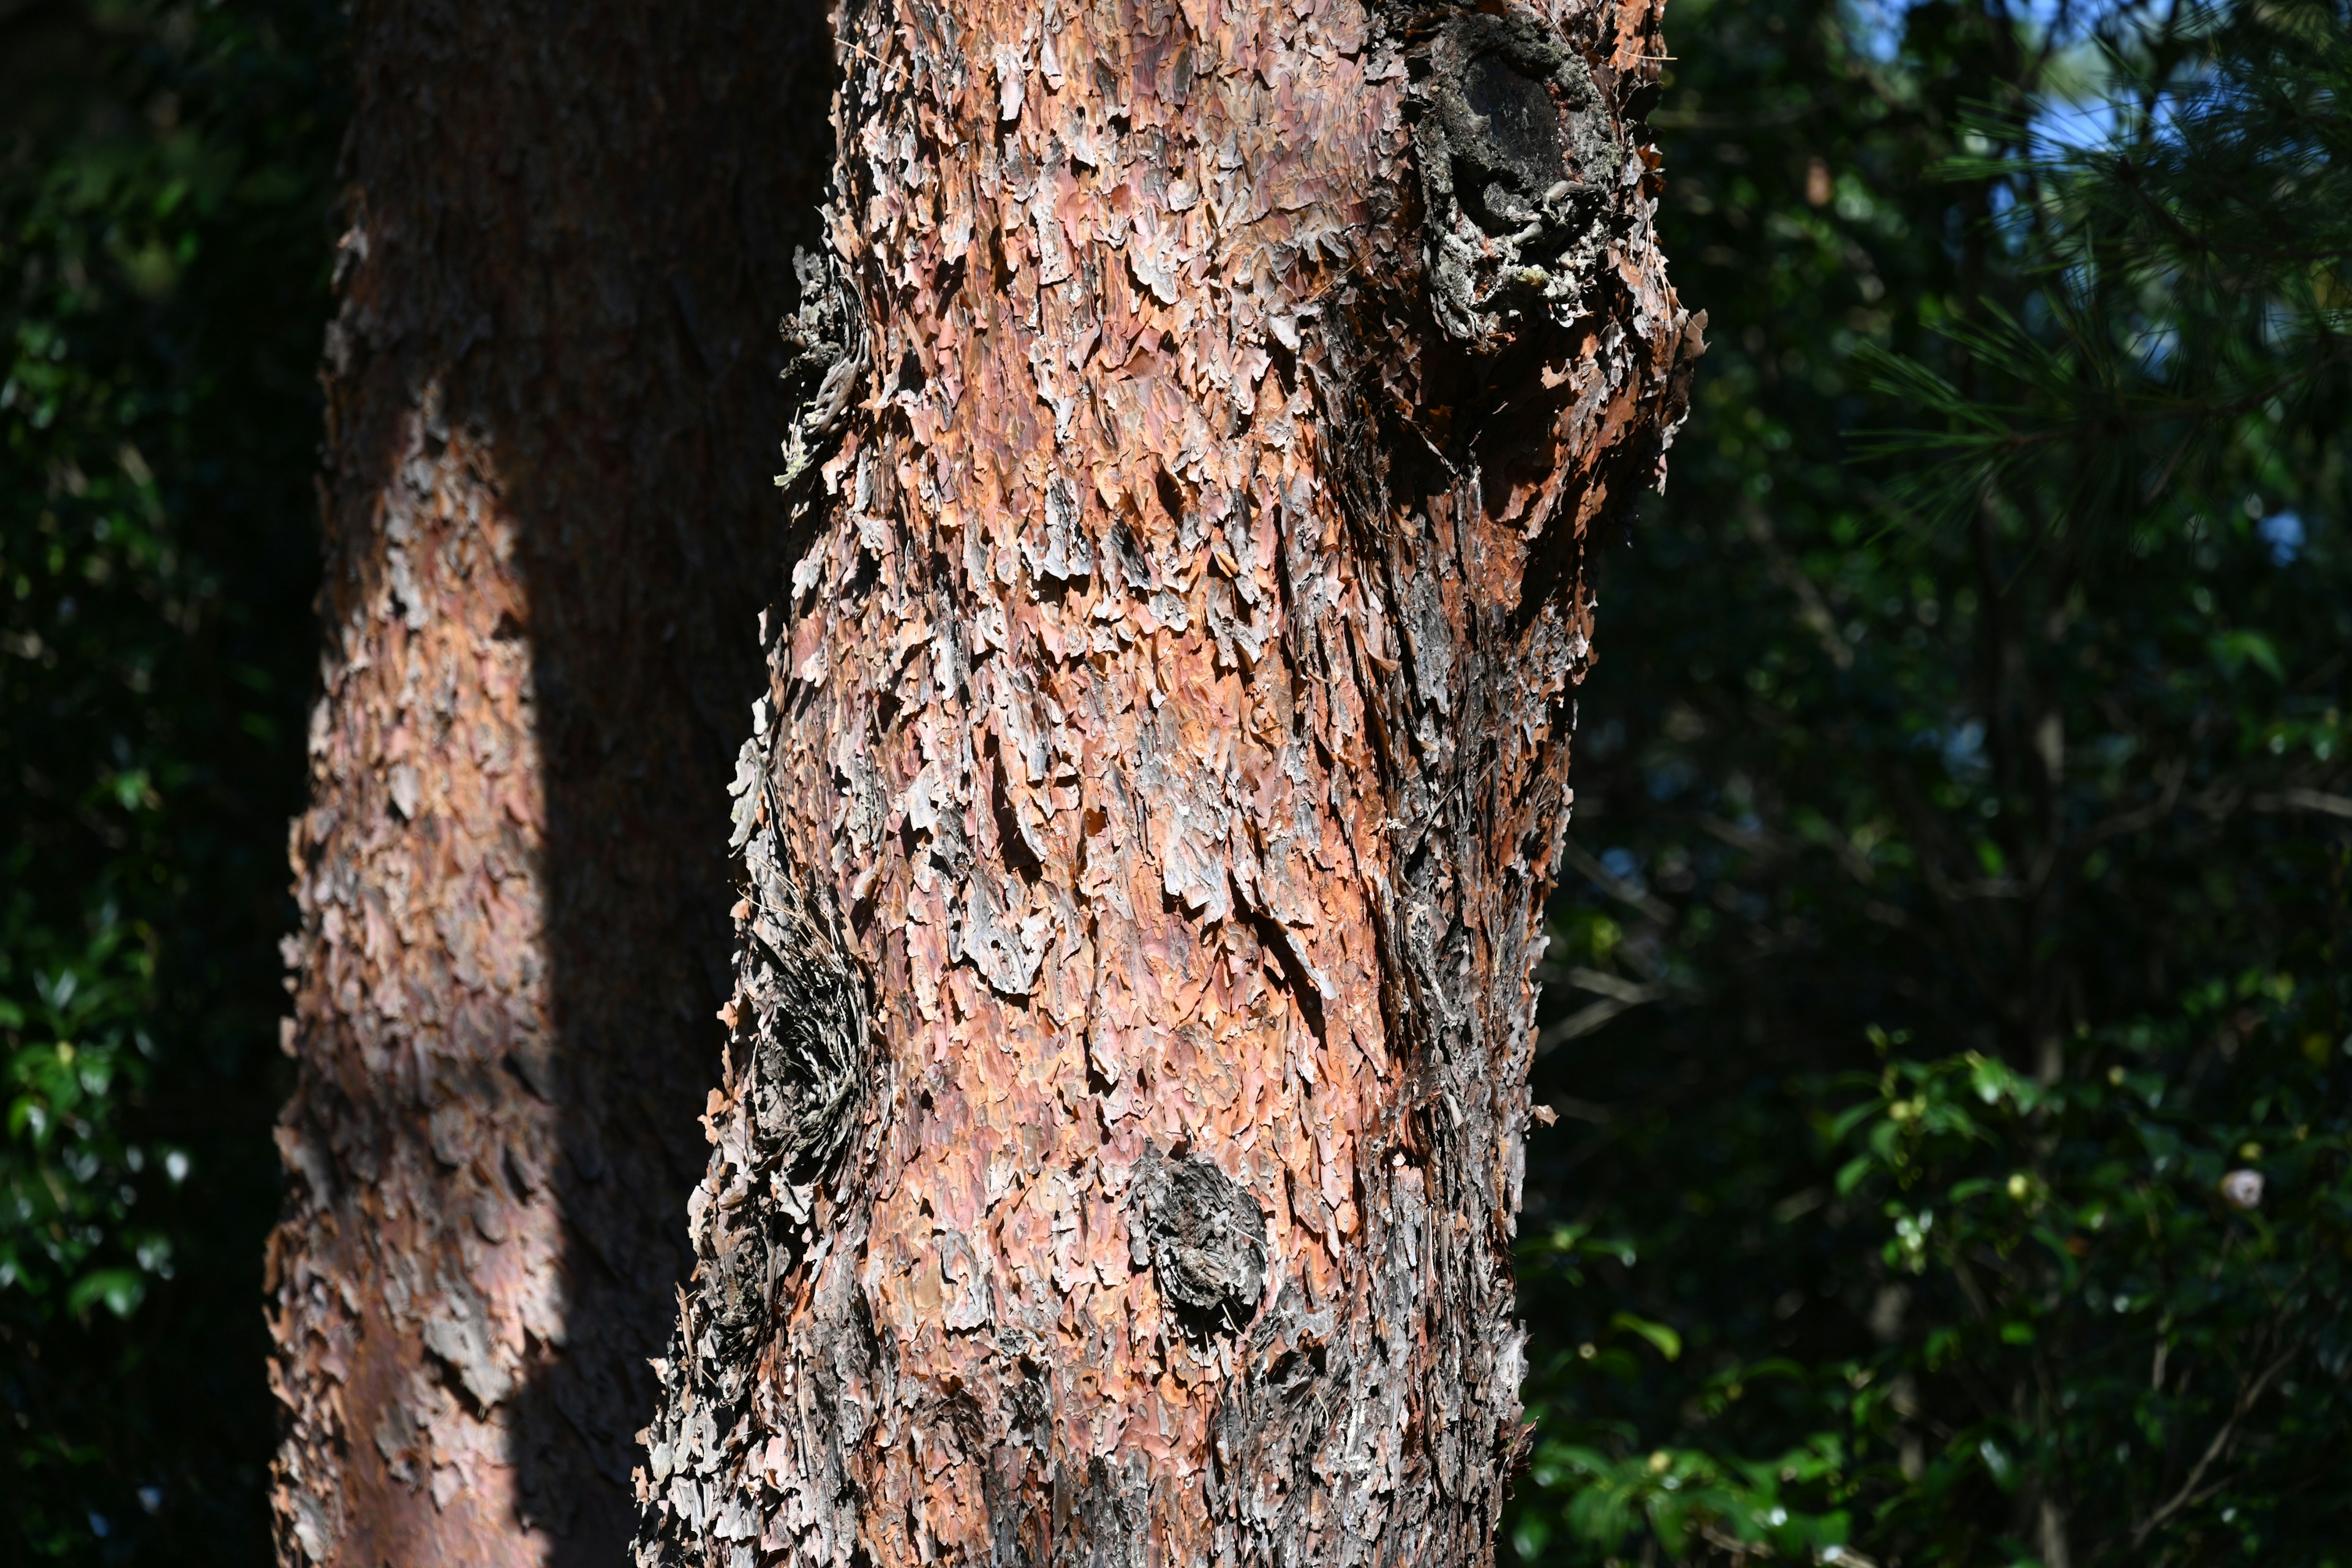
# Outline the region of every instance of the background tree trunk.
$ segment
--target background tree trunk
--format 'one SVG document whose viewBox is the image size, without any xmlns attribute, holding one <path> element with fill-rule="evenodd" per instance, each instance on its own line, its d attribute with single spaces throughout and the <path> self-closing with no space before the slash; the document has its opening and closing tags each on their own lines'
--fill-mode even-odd
<svg viewBox="0 0 2352 1568">
<path fill-rule="evenodd" d="M 337 321 L 329 337 L 324 693 L 312 722 L 313 806 L 292 834 L 302 921 L 289 1047 L 301 1067 L 278 1136 L 294 1181 L 269 1261 L 276 1388 L 290 1413 L 275 1488 L 282 1559 L 360 1565 L 617 1561 L 630 1523 L 627 1442 L 654 1396 L 645 1367 L 672 1321 L 712 1010 L 726 995 L 725 864 L 708 835 L 760 667 L 751 630 L 782 547 L 761 464 L 781 422 L 772 322 L 792 300 L 791 240 L 814 214 L 830 64 L 812 6 L 362 3 L 352 20 L 358 79 Z"/>
<path fill-rule="evenodd" d="M 1654 478 L 1696 344 L 1650 236 L 1656 178 L 1639 119 L 1659 55 L 1655 5 L 1561 5 L 1548 15 L 1371 12 L 1351 0 L 1236 8 L 1223 0 L 884 4 L 845 11 L 830 269 L 803 298 L 793 491 L 821 522 L 769 641 L 770 686 L 735 775 L 741 889 L 728 1074 L 706 1117 L 716 1152 L 688 1209 L 698 1258 L 640 1475 L 640 1563 L 1486 1563 L 1521 1428 L 1510 1265 L 1543 904 L 1568 813 L 1567 750 L 1591 619 L 1582 544 Z"/>
</svg>

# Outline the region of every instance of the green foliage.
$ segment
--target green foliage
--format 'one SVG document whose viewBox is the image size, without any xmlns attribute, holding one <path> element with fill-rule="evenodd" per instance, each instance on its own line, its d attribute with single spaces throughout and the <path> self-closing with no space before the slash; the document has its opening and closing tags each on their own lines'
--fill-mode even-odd
<svg viewBox="0 0 2352 1568">
<path fill-rule="evenodd" d="M 299 802 L 316 420 L 312 372 L 324 316 L 327 179 L 335 140 L 336 19 L 331 9 L 266 0 L 201 7 L 107 3 L 14 8 L 0 16 L 0 1558 L 256 1560 L 268 1552 L 258 1487 L 270 1429 L 257 1304 L 260 1237 L 276 1203 L 269 1145 L 276 936 L 286 928 L 282 824 Z"/>
<path fill-rule="evenodd" d="M 1676 0 L 1680 60 L 1664 95 L 1669 253 L 1714 342 L 1664 500 L 1603 567 L 1601 665 L 1585 692 L 1572 871 L 1550 953 L 1558 990 L 1537 1086 L 1562 1120 L 1530 1148 L 1526 1281 L 1539 1436 L 1510 1522 L 1521 1559 L 2073 1564 L 2352 1561 L 2341 1456 L 2352 1449 L 2352 1336 L 2338 1322 L 2352 1247 L 2352 984 L 2345 978 L 2352 838 L 2341 693 L 2352 629 L 2352 558 L 2345 542 L 2352 19 L 2336 5 L 2023 13 L 1931 0 L 1898 20 L 1803 0 Z"/>
<path fill-rule="evenodd" d="M 62 955 L 42 953 L 48 933 L 31 926 L 28 898 L 18 897 L 9 911 L 8 967 L 31 958 L 32 1007 L 0 999 L 0 1023 L 15 1042 L 6 1062 L 8 1163 L 0 1168 L 0 1288 L 20 1289 L 36 1300 L 79 1315 L 99 1301 L 126 1318 L 145 1295 L 144 1275 L 170 1276 L 170 1240 L 134 1221 L 131 1178 L 143 1173 L 149 1152 L 124 1141 L 114 1110 L 143 1087 L 152 1043 L 134 1023 L 152 988 L 152 942 L 140 942 L 110 908 L 100 910 L 84 952 Z M 169 1169 L 184 1177 L 188 1156 L 174 1148 L 160 1155 Z M 127 1268 L 113 1261 L 126 1249 L 140 1266 Z"/>
</svg>

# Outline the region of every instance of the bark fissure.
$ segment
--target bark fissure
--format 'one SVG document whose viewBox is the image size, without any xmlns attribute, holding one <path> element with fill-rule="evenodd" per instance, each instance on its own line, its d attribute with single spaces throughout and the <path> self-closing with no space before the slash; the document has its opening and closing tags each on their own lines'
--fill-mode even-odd
<svg viewBox="0 0 2352 1568">
<path fill-rule="evenodd" d="M 1265 11 L 1208 0 L 1013 0 L 947 16 L 918 0 L 843 10 L 830 243 L 855 292 L 876 378 L 785 491 L 812 541 L 777 608 L 738 838 L 804 874 L 871 991 L 870 1061 L 841 1156 L 788 1201 L 752 1151 L 763 1079 L 742 1048 L 712 1101 L 698 1247 L 638 1482 L 640 1563 L 1486 1563 L 1521 1433 L 1510 1271 L 1543 904 L 1565 827 L 1572 691 L 1591 658 L 1584 540 L 1657 477 L 1698 337 L 1669 289 L 1649 228 L 1658 180 L 1634 111 L 1659 55 L 1654 4 L 1394 14 L 1333 0 Z M 747 1340 L 728 1257 L 787 1221 L 798 1237 Z M 750 1007 L 759 857 L 746 854 L 734 1025 Z"/>
</svg>

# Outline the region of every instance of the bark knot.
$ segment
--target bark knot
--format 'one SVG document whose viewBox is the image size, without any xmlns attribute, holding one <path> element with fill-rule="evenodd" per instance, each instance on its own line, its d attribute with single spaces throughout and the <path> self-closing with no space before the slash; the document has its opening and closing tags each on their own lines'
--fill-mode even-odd
<svg viewBox="0 0 2352 1568">
<path fill-rule="evenodd" d="M 779 326 L 790 358 L 782 374 L 795 411 L 782 447 L 786 467 L 774 481 L 780 489 L 790 489 L 814 468 L 845 426 L 856 399 L 866 381 L 871 356 L 862 308 L 844 266 L 829 247 L 818 253 L 798 249 L 793 259 L 801 293 L 797 310 Z"/>
<path fill-rule="evenodd" d="M 1425 259 L 1433 311 L 1449 337 L 1476 348 L 1500 347 L 1533 317 L 1569 326 L 1583 310 L 1580 301 L 1594 273 L 1626 157 L 1625 141 L 1604 94 L 1574 48 L 1541 22 L 1519 16 L 1469 13 L 1454 16 L 1433 32 L 1414 56 L 1418 106 L 1413 135 L 1427 228 Z"/>
<path fill-rule="evenodd" d="M 1130 1215 L 1130 1252 L 1139 1267 L 1149 1259 L 1163 1297 L 1176 1308 L 1180 1324 L 1197 1339 L 1238 1329 L 1254 1314 L 1263 1289 L 1267 1248 L 1265 1218 L 1256 1201 L 1212 1161 L 1198 1155 L 1162 1156 L 1155 1146 L 1149 1146 L 1134 1174 Z"/>
<path fill-rule="evenodd" d="M 791 1184 L 819 1181 L 835 1163 L 857 1123 L 857 1106 L 872 1068 L 868 994 L 862 967 L 851 952 L 837 914 L 820 880 L 805 876 L 791 858 L 773 802 L 767 799 L 760 738 L 754 737 L 739 758 L 737 841 L 748 886 L 740 914 L 733 1035 L 743 1069 L 752 1154 L 761 1169 L 774 1168 Z"/>
</svg>

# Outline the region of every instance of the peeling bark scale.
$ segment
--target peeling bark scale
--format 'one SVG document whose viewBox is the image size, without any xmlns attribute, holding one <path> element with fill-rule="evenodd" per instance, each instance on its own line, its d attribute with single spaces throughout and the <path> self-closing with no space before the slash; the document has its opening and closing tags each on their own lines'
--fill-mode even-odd
<svg viewBox="0 0 2352 1568">
<path fill-rule="evenodd" d="M 1585 541 L 1657 479 L 1700 336 L 1669 289 L 1651 226 L 1659 175 L 1640 120 L 1659 58 L 1657 0 L 1555 0 L 1549 9 L 1369 10 L 1360 1 L 874 0 L 836 11 L 838 149 L 824 251 L 804 263 L 783 496 L 810 538 L 763 629 L 769 672 L 732 784 L 740 893 L 725 1077 L 708 1101 L 709 1169 L 687 1205 L 695 1256 L 636 1478 L 639 1564 L 1486 1563 L 1522 1433 L 1511 1271 L 1543 905 L 1568 816 L 1572 695 L 1591 654 Z"/>
</svg>

